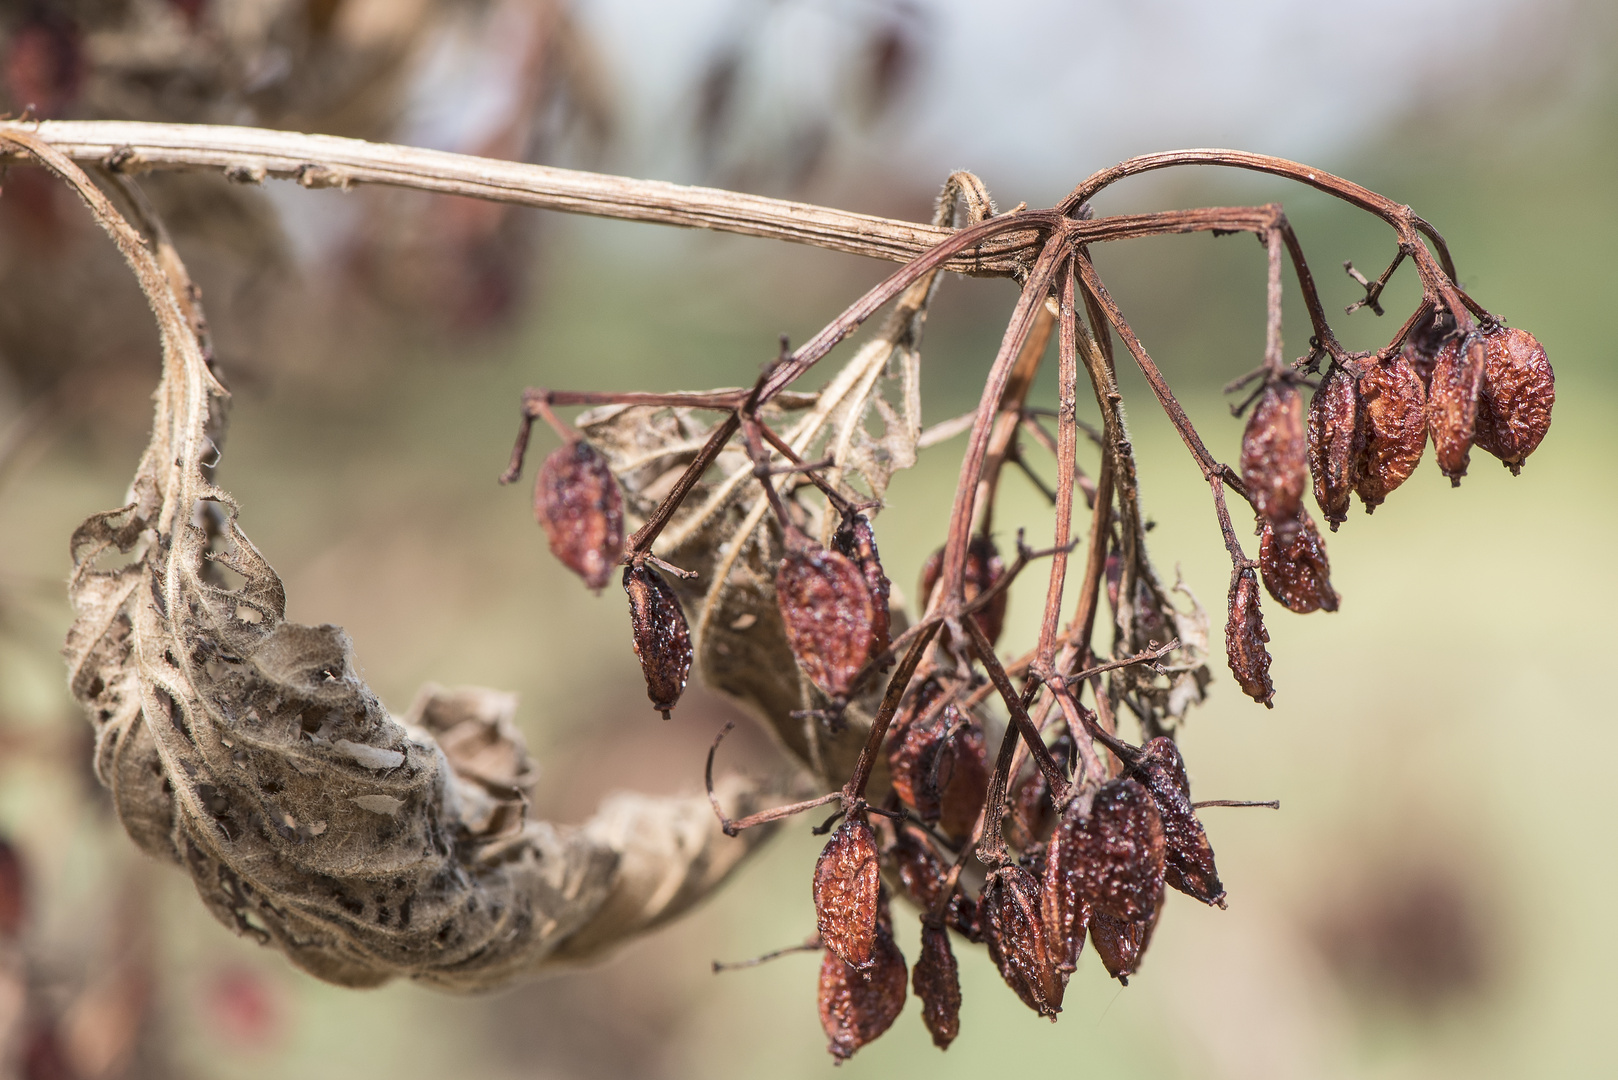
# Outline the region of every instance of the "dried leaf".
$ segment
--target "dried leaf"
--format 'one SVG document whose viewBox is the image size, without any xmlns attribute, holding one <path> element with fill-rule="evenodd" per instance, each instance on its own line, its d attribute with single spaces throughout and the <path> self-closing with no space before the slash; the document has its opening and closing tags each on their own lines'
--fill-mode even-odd
<svg viewBox="0 0 1618 1080">
<path fill-rule="evenodd" d="M 1355 486 L 1359 481 L 1359 471 L 1365 442 L 1357 382 L 1349 372 L 1334 362 L 1326 373 L 1312 398 L 1308 414 L 1308 457 L 1315 497 L 1333 532 L 1345 520 Z"/>
<path fill-rule="evenodd" d="M 1522 330 L 1501 328 L 1485 336 L 1487 352 L 1476 422 L 1475 445 L 1499 458 L 1516 476 L 1524 460 L 1535 450 L 1548 431 L 1555 397 L 1554 374 L 1543 347 L 1529 334 Z"/>
<path fill-rule="evenodd" d="M 1369 513 L 1412 474 L 1421 458 L 1427 440 L 1426 394 L 1421 378 L 1406 357 L 1402 354 L 1383 363 L 1371 365 L 1358 382 L 1358 393 L 1362 403 L 1363 453 L 1354 486 Z"/>
<path fill-rule="evenodd" d="M 536 479 L 534 503 L 536 517 L 546 531 L 553 554 L 584 580 L 588 587 L 599 592 L 623 555 L 624 527 L 622 496 L 605 458 L 584 440 L 576 440 L 553 451 L 545 460 Z"/>
<path fill-rule="evenodd" d="M 1251 569 L 1243 569 L 1234 579 L 1230 588 L 1226 632 L 1227 660 L 1243 691 L 1255 700 L 1272 707 L 1274 689 L 1269 676 L 1270 657 L 1264 645 L 1270 640 L 1263 623 L 1256 577 Z"/>
<path fill-rule="evenodd" d="M 1316 610 L 1337 611 L 1340 598 L 1330 585 L 1329 566 L 1323 540 L 1307 512 L 1301 512 L 1301 526 L 1294 531 L 1291 543 L 1283 543 L 1272 526 L 1266 521 L 1261 527 L 1259 560 L 1264 584 L 1271 596 L 1288 609 L 1298 613 L 1308 613 Z"/>
<path fill-rule="evenodd" d="M 1210 843 L 1190 801 L 1190 785 L 1179 750 L 1172 740 L 1160 736 L 1146 743 L 1139 759 L 1131 766 L 1133 774 L 1151 794 L 1161 818 L 1165 848 L 1164 880 L 1167 885 L 1210 905 L 1224 906 L 1225 891 L 1218 876 Z"/>
<path fill-rule="evenodd" d="M 632 564 L 624 569 L 623 586 L 630 602 L 633 647 L 640 662 L 648 696 L 653 706 L 667 719 L 686 686 L 692 661 L 692 648 L 689 630 L 677 597 L 664 579 L 653 567 Z"/>
<path fill-rule="evenodd" d="M 984 886 L 980 906 L 985 915 L 986 939 L 990 954 L 1005 981 L 1028 1007 L 1044 1016 L 1054 1017 L 1060 1011 L 1065 984 L 1049 951 L 1042 919 L 1039 881 L 1027 870 L 1018 866 L 1004 866 L 990 871 Z"/>
<path fill-rule="evenodd" d="M 1478 403 L 1486 365 L 1487 346 L 1479 335 L 1474 334 L 1448 339 L 1438 351 L 1432 373 L 1427 403 L 1427 419 L 1439 467 L 1456 487 L 1466 473 L 1477 424 Z"/>
<path fill-rule="evenodd" d="M 1245 430 L 1241 450 L 1241 473 L 1257 514 L 1270 522 L 1288 539 L 1295 528 L 1304 490 L 1309 478 L 1308 453 L 1302 399 L 1297 387 L 1288 382 L 1276 382 L 1266 388 L 1259 397 Z"/>
<path fill-rule="evenodd" d="M 776 597 L 793 654 L 812 682 L 833 699 L 845 699 L 852 695 L 857 677 L 878 649 L 877 606 L 863 572 L 850 558 L 835 551 L 811 546 L 792 550 L 782 559 L 775 580 Z"/>
<path fill-rule="evenodd" d="M 813 880 L 813 894 L 820 937 L 826 948 L 846 963 L 862 969 L 872 963 L 881 885 L 875 835 L 867 821 L 851 818 L 841 823 L 823 850 L 816 864 Z"/>
<path fill-rule="evenodd" d="M 908 975 L 904 959 L 887 928 L 882 926 L 875 932 L 870 959 L 864 970 L 851 966 L 828 947 L 823 957 L 819 981 L 819 1009 L 822 1026 L 828 1038 L 828 1051 L 840 1062 L 883 1034 L 900 1014 L 905 1000 Z"/>
<path fill-rule="evenodd" d="M 922 1003 L 922 1017 L 936 1047 L 945 1051 L 959 1033 L 961 998 L 958 967 L 946 929 L 924 921 L 921 928 L 920 953 L 912 974 L 913 990 Z"/>
</svg>

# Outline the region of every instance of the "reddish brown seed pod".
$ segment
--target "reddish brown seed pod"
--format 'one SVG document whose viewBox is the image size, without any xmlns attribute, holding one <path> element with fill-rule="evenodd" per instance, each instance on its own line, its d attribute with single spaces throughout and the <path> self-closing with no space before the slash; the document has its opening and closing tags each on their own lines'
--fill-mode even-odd
<svg viewBox="0 0 1618 1080">
<path fill-rule="evenodd" d="M 1486 364 L 1487 347 L 1481 335 L 1473 334 L 1450 339 L 1438 351 L 1432 373 L 1427 403 L 1427 418 L 1438 466 L 1456 487 L 1467 470 L 1477 424 L 1479 398 Z"/>
<path fill-rule="evenodd" d="M 1058 826 L 1052 830 L 1045 852 L 1045 861 L 1041 879 L 1041 915 L 1049 953 L 1059 973 L 1068 974 L 1074 971 L 1083 947 L 1091 909 L 1080 893 L 1079 885 L 1081 852 L 1071 841 L 1071 835 Z"/>
<path fill-rule="evenodd" d="M 1401 350 L 1401 354 L 1411 365 L 1426 390 L 1430 391 L 1433 370 L 1436 365 L 1438 353 L 1447 339 L 1454 332 L 1454 320 L 1446 313 L 1441 317 L 1434 311 L 1429 311 L 1412 328 Z"/>
<path fill-rule="evenodd" d="M 1356 483 L 1363 450 L 1364 436 L 1360 420 L 1361 408 L 1356 379 L 1342 367 L 1333 362 L 1312 398 L 1307 417 L 1308 460 L 1316 500 L 1333 531 L 1345 520 Z"/>
<path fill-rule="evenodd" d="M 630 602 L 634 650 L 640 662 L 649 699 L 666 720 L 686 687 L 693 656 L 690 634 L 684 614 L 672 589 L 658 572 L 650 566 L 632 565 L 624 569 L 623 585 Z"/>
<path fill-rule="evenodd" d="M 1264 586 L 1273 598 L 1293 612 L 1308 613 L 1316 610 L 1337 611 L 1340 598 L 1330 585 L 1330 569 L 1323 541 L 1307 512 L 1301 515 L 1301 527 L 1297 528 L 1290 543 L 1283 543 L 1269 523 L 1261 525 L 1259 560 Z"/>
<path fill-rule="evenodd" d="M 1126 923 L 1099 912 L 1093 914 L 1090 926 L 1090 937 L 1093 947 L 1110 975 L 1127 987 L 1129 979 L 1138 969 L 1141 958 L 1148 945 L 1161 910 L 1150 918 Z"/>
<path fill-rule="evenodd" d="M 1004 565 L 997 548 L 989 537 L 980 534 L 973 536 L 969 542 L 963 576 L 963 598 L 968 604 L 984 591 L 994 586 L 1004 574 Z M 997 642 L 1003 629 L 1007 609 L 1008 593 L 1002 589 L 981 609 L 974 613 L 980 627 L 991 644 Z M 942 568 L 944 549 L 934 550 L 923 565 L 918 596 L 923 607 L 929 602 Z"/>
<path fill-rule="evenodd" d="M 850 965 L 829 949 L 824 954 L 819 977 L 819 1010 L 822 1026 L 828 1038 L 828 1050 L 840 1063 L 883 1034 L 903 1010 L 909 974 L 904 959 L 887 928 L 882 926 L 875 933 L 870 961 L 863 970 Z"/>
<path fill-rule="evenodd" d="M 538 474 L 534 492 L 535 517 L 546 531 L 552 553 L 597 593 L 606 584 L 612 569 L 622 559 L 624 539 L 622 494 L 605 458 L 586 441 L 577 439 L 557 449 L 546 457 Z"/>
<path fill-rule="evenodd" d="M 1051 836 L 1056 820 L 1055 808 L 1050 797 L 1049 788 L 1042 770 L 1031 766 L 1012 788 L 1010 801 L 1009 839 L 1014 847 L 1024 849 Z M 1065 731 L 1048 746 L 1051 756 L 1065 776 L 1074 748 L 1071 735 Z"/>
<path fill-rule="evenodd" d="M 864 577 L 873 602 L 872 657 L 886 652 L 889 647 L 891 626 L 890 607 L 890 583 L 883 570 L 871 525 L 865 514 L 856 514 L 843 522 L 834 535 L 832 543 L 834 549 L 854 562 Z"/>
<path fill-rule="evenodd" d="M 1161 899 L 1164 881 L 1165 839 L 1160 815 L 1151 794 L 1137 781 L 1128 777 L 1108 782 L 1095 794 L 1088 813 L 1081 813 L 1081 802 L 1070 804 L 1059 827 L 1059 853 L 1072 874 L 1077 894 L 1091 909 L 1125 922 L 1151 918 Z"/>
<path fill-rule="evenodd" d="M 1402 354 L 1382 363 L 1369 365 L 1357 386 L 1362 406 L 1364 445 L 1355 488 L 1369 513 L 1410 476 L 1418 464 L 1425 448 L 1427 436 L 1426 391 L 1420 376 L 1407 358 Z"/>
<path fill-rule="evenodd" d="M 1487 351 L 1475 429 L 1475 445 L 1500 459 L 1515 475 L 1520 473 L 1523 461 L 1534 451 L 1547 433 L 1555 397 L 1554 374 L 1543 347 L 1526 331 L 1502 328 L 1485 336 Z"/>
<path fill-rule="evenodd" d="M 855 562 L 839 552 L 806 545 L 791 551 L 781 560 L 775 580 L 776 597 L 792 652 L 809 679 L 830 697 L 846 699 L 853 690 L 855 681 L 876 649 L 876 605 L 864 575 Z"/>
<path fill-rule="evenodd" d="M 844 962 L 862 968 L 872 963 L 881 885 L 875 835 L 867 821 L 850 818 L 841 824 L 823 850 L 816 864 L 813 880 L 813 894 L 820 937 L 824 946 Z"/>
<path fill-rule="evenodd" d="M 947 930 L 923 920 L 921 931 L 920 953 L 912 975 L 912 983 L 915 994 L 922 1002 L 922 1017 L 936 1047 L 945 1051 L 959 1033 L 961 998 L 957 960 L 954 955 Z"/>
<path fill-rule="evenodd" d="M 1225 891 L 1218 875 L 1211 846 L 1190 799 L 1190 786 L 1181 754 L 1172 739 L 1160 736 L 1145 743 L 1139 758 L 1130 767 L 1132 773 L 1149 792 L 1157 806 L 1163 830 L 1165 854 L 1164 873 L 1165 884 L 1210 905 L 1224 906 Z"/>
<path fill-rule="evenodd" d="M 940 817 L 942 786 L 947 782 L 953 761 L 940 759 L 941 752 L 946 759 L 953 759 L 953 753 L 945 744 L 950 724 L 959 718 L 959 712 L 951 704 L 927 720 L 927 712 L 943 691 L 936 681 L 929 679 L 908 700 L 891 725 L 887 743 L 890 780 L 901 801 L 924 821 L 936 822 Z"/>
<path fill-rule="evenodd" d="M 991 957 L 1007 983 L 1029 1007 L 1044 1016 L 1054 1017 L 1060 1011 L 1065 984 L 1049 951 L 1042 919 L 1039 881 L 1027 870 L 1018 866 L 1003 866 L 989 872 L 979 905 L 985 919 L 986 940 Z"/>
<path fill-rule="evenodd" d="M 949 836 L 958 838 L 970 835 L 986 796 L 990 778 L 990 767 L 982 728 L 973 722 L 955 730 L 961 718 L 953 705 L 945 709 L 943 721 L 948 728 L 955 731 L 942 755 L 939 785 L 941 789 L 939 827 Z"/>
<path fill-rule="evenodd" d="M 1226 643 L 1228 664 L 1243 691 L 1255 700 L 1273 708 L 1274 688 L 1269 676 L 1271 659 L 1265 647 L 1269 637 L 1263 623 L 1256 577 L 1251 569 L 1244 569 L 1236 577 L 1229 592 Z"/>
<path fill-rule="evenodd" d="M 1302 398 L 1296 386 L 1281 380 L 1270 385 L 1259 396 L 1244 433 L 1241 451 L 1242 478 L 1258 514 L 1275 525 L 1278 531 L 1290 536 L 1295 524 L 1309 476 L 1308 453 Z"/>
</svg>

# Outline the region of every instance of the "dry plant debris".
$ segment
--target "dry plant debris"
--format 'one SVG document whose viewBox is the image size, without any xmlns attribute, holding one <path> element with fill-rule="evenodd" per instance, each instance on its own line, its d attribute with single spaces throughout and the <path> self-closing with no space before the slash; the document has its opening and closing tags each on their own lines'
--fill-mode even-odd
<svg viewBox="0 0 1618 1080">
<path fill-rule="evenodd" d="M 1199 811 L 1231 800 L 1196 803 L 1173 735 L 1208 689 L 1209 617 L 1181 583 L 1166 587 L 1147 554 L 1138 480 L 1114 366 L 1117 341 L 1143 374 L 1206 481 L 1231 567 L 1225 649 L 1241 690 L 1268 706 L 1274 694 L 1259 583 L 1291 611 L 1335 610 L 1323 538 L 1302 503 L 1309 488 L 1334 529 L 1356 491 L 1371 510 L 1410 475 L 1430 432 L 1441 470 L 1458 482 L 1476 445 L 1517 471 L 1548 430 L 1555 383 L 1542 349 L 1461 291 L 1443 238 L 1408 207 L 1299 163 L 1234 151 L 1178 151 L 1136 158 L 1090 177 L 1054 208 L 997 213 L 977 179 L 959 172 L 944 187 L 930 242 L 906 254 L 919 228 L 806 208 L 820 238 L 767 200 L 546 174 L 535 185 L 595 190 L 602 203 L 567 208 L 764 233 L 897 258 L 905 264 L 795 350 L 784 345 L 751 386 L 671 394 L 527 390 L 507 482 L 519 476 L 533 420 L 545 418 L 565 440 L 541 481 L 540 514 L 559 556 L 596 587 L 605 561 L 623 564 L 635 644 L 655 707 L 673 710 L 690 666 L 769 725 L 821 795 L 757 811 L 757 791 L 713 778 L 716 738 L 707 773 L 712 819 L 698 820 L 689 801 L 619 800 L 581 830 L 526 820 L 527 759 L 510 721 L 511 700 L 489 691 L 427 691 L 401 725 L 359 680 L 340 629 L 286 624 L 280 581 L 236 524 L 236 504 L 210 481 L 228 398 L 210 366 L 195 292 L 156 230 L 150 246 L 48 141 L 6 125 L 0 138 L 57 172 L 86 200 L 134 269 L 157 315 L 166 357 L 152 440 L 124 507 L 90 518 L 74 537 L 72 685 L 98 730 L 97 767 L 136 843 L 187 867 L 214 914 L 329 980 L 364 986 L 398 974 L 449 987 L 486 987 L 559 958 L 584 957 L 675 915 L 717 885 L 772 821 L 835 803 L 836 829 L 814 870 L 821 1019 L 838 1060 L 882 1034 L 902 1009 L 908 972 L 893 938 L 888 889 L 919 906 L 924 948 L 914 976 L 925 1025 L 941 1048 L 960 1032 L 960 990 L 949 930 L 985 946 L 1012 990 L 1034 1011 L 1055 1018 L 1086 940 L 1120 982 L 1138 972 L 1170 886 L 1214 906 L 1228 900 Z M 1262 365 L 1230 388 L 1248 391 L 1238 473 L 1209 450 L 1089 261 L 1095 243 L 1192 230 L 1254 233 L 1268 252 L 1267 337 Z M 1388 277 L 1408 258 L 1423 286 L 1420 304 L 1381 350 L 1353 354 L 1332 333 L 1298 239 L 1278 205 L 1094 218 L 1088 204 L 1107 185 L 1147 171 L 1197 163 L 1247 168 L 1310 184 L 1380 218 L 1395 231 L 1399 253 L 1360 305 L 1374 308 Z M 914 611 L 893 605 L 874 539 L 889 480 L 925 446 L 918 397 L 922 325 L 942 269 L 1011 273 L 1023 287 L 965 433 L 958 486 Z M 1023 436 L 1055 452 L 1051 545 L 1003 558 L 994 539 L 995 497 L 1005 464 L 1027 468 Z M 1037 645 L 1019 657 L 996 650 L 1010 583 L 1037 561 L 1049 566 Z M 1289 260 L 1310 317 L 1310 352 L 1289 365 L 1281 357 L 1281 277 Z M 888 317 L 817 394 L 794 393 L 795 382 L 881 310 Z M 1087 382 L 1100 416 L 1094 476 L 1080 469 L 1078 397 Z M 1055 413 L 1030 408 L 1026 397 L 1053 334 L 1059 370 Z M 1229 509 L 1230 492 L 1252 507 L 1260 559 L 1245 554 Z M 151 153 L 208 167 L 183 144 L 212 137 L 200 129 Z M 423 186 L 471 171 L 437 158 Z M 215 562 L 247 579 L 231 592 L 210 580 Z M 1091 513 L 1087 529 L 1074 533 L 1075 492 Z M 1140 724 L 1139 745 L 1120 735 L 1126 713 Z M 698 216 L 720 206 L 734 214 L 724 226 Z M 554 409 L 587 406 L 567 427 Z M 664 202 L 628 208 L 633 191 Z"/>
</svg>

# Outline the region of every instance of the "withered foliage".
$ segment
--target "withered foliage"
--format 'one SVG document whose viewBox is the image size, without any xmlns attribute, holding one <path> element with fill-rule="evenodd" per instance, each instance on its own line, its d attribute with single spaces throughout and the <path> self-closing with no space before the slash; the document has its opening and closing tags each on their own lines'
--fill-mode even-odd
<svg viewBox="0 0 1618 1080">
<path fill-rule="evenodd" d="M 1274 690 L 1269 674 L 1271 660 L 1266 647 L 1270 638 L 1263 622 L 1256 577 L 1251 569 L 1242 569 L 1235 577 L 1230 588 L 1226 629 L 1227 655 L 1229 666 L 1244 693 L 1267 706 L 1272 706 Z"/>
<path fill-rule="evenodd" d="M 1330 570 L 1323 540 L 1307 511 L 1301 511 L 1298 526 L 1294 529 L 1291 542 L 1283 542 L 1272 525 L 1266 521 L 1261 525 L 1259 561 L 1264 585 L 1271 596 L 1288 609 L 1298 613 L 1308 613 L 1318 610 L 1337 611 L 1340 598 L 1330 584 Z"/>
<path fill-rule="evenodd" d="M 876 930 L 868 963 L 862 969 L 851 965 L 829 948 L 824 952 L 819 979 L 819 1010 L 822 1027 L 828 1038 L 828 1051 L 839 1061 L 845 1060 L 888 1029 L 903 1009 L 909 975 L 903 956 L 886 926 Z"/>
<path fill-rule="evenodd" d="M 824 848 L 816 864 L 813 880 L 813 894 L 820 937 L 826 949 L 847 964 L 861 969 L 871 964 L 876 936 L 881 887 L 879 859 L 875 835 L 867 821 L 851 818 L 840 825 Z"/>
<path fill-rule="evenodd" d="M 575 440 L 548 454 L 535 481 L 534 506 L 536 517 L 546 531 L 552 553 L 594 591 L 600 592 L 623 554 L 624 522 L 621 492 L 605 458 L 584 440 Z"/>
<path fill-rule="evenodd" d="M 693 657 L 690 633 L 683 611 L 672 589 L 658 571 L 647 565 L 631 565 L 624 570 L 623 586 L 629 598 L 633 647 L 640 662 L 648 696 L 653 706 L 666 720 L 686 687 Z"/>
</svg>

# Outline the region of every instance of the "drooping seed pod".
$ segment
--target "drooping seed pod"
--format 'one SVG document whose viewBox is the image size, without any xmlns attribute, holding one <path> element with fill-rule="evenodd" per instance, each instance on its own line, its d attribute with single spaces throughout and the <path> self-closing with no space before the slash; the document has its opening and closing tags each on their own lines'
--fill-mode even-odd
<svg viewBox="0 0 1618 1080">
<path fill-rule="evenodd" d="M 1361 409 L 1356 380 L 1348 371 L 1333 362 L 1312 398 L 1307 419 L 1308 458 L 1315 497 L 1333 532 L 1346 518 L 1362 457 L 1364 437 L 1360 421 Z"/>
<path fill-rule="evenodd" d="M 1226 641 L 1228 664 L 1243 691 L 1255 700 L 1273 708 L 1274 688 L 1269 676 L 1271 659 L 1265 647 L 1269 637 L 1263 623 L 1256 577 L 1251 569 L 1243 569 L 1233 582 L 1229 593 Z"/>
<path fill-rule="evenodd" d="M 1091 909 L 1080 892 L 1081 852 L 1071 841 L 1071 834 L 1059 824 L 1051 833 L 1045 852 L 1045 862 L 1041 879 L 1041 915 L 1049 953 L 1059 973 L 1065 976 L 1074 971 L 1083 947 Z"/>
<path fill-rule="evenodd" d="M 820 937 L 826 948 L 846 963 L 861 969 L 870 964 L 877 926 L 881 884 L 875 835 L 867 821 L 849 818 L 839 826 L 821 853 L 814 871 L 813 894 Z"/>
<path fill-rule="evenodd" d="M 1024 849 L 1051 836 L 1056 822 L 1056 816 L 1043 770 L 1033 766 L 1022 775 L 1012 789 L 1010 801 L 1009 840 L 1015 848 Z M 1064 774 L 1074 752 L 1074 744 L 1070 734 L 1065 731 L 1048 746 L 1051 756 Z"/>
<path fill-rule="evenodd" d="M 989 537 L 980 534 L 973 536 L 969 542 L 963 574 L 963 600 L 969 603 L 998 582 L 1004 573 L 1004 565 L 996 546 Z M 991 644 L 996 643 L 1004 627 L 1008 598 L 1008 593 L 1002 589 L 981 609 L 974 613 L 980 627 Z M 942 569 L 944 550 L 940 547 L 930 555 L 922 567 L 918 602 L 924 607 L 929 601 Z"/>
<path fill-rule="evenodd" d="M 1218 875 L 1211 846 L 1190 799 L 1190 786 L 1181 754 L 1172 739 L 1160 736 L 1146 743 L 1138 760 L 1131 765 L 1131 772 L 1151 794 L 1161 818 L 1165 851 L 1164 884 L 1210 905 L 1224 906 L 1225 891 Z"/>
<path fill-rule="evenodd" d="M 819 977 L 819 1010 L 822 1026 L 828 1038 L 828 1051 L 840 1062 L 883 1034 L 903 1010 L 909 974 L 903 957 L 887 927 L 879 927 L 874 936 L 870 961 L 863 970 L 850 965 L 828 948 L 824 954 Z"/>
<path fill-rule="evenodd" d="M 912 983 L 915 994 L 922 1002 L 922 1017 L 935 1045 L 941 1050 L 946 1050 L 959 1033 L 961 998 L 958 967 L 946 929 L 923 920 L 921 931 L 920 955 L 913 970 Z"/>
<path fill-rule="evenodd" d="M 871 524 L 864 514 L 855 514 L 852 518 L 843 522 L 832 538 L 833 548 L 854 562 L 859 568 L 867 584 L 873 603 L 872 656 L 886 652 L 890 643 L 891 618 L 890 613 L 890 583 L 882 568 Z"/>
<path fill-rule="evenodd" d="M 1454 486 L 1458 486 L 1469 465 L 1469 453 L 1475 437 L 1479 399 L 1486 365 L 1487 345 L 1479 334 L 1470 334 L 1447 340 L 1438 352 L 1432 374 L 1427 404 L 1427 419 L 1438 465 Z"/>
<path fill-rule="evenodd" d="M 947 756 L 947 774 L 941 770 L 941 788 L 939 827 L 947 835 L 953 838 L 965 837 L 971 833 L 987 793 L 991 772 L 982 728 L 974 722 L 959 727 L 960 717 L 953 705 L 946 709 L 943 721 L 953 733 L 944 752 Z"/>
<path fill-rule="evenodd" d="M 1093 910 L 1127 922 L 1148 918 L 1156 911 L 1164 885 L 1165 839 L 1160 815 L 1151 794 L 1137 781 L 1128 777 L 1108 782 L 1095 795 L 1087 814 L 1078 800 L 1069 805 L 1059 826 L 1059 853 L 1073 873 L 1078 895 Z"/>
<path fill-rule="evenodd" d="M 634 649 L 641 665 L 649 699 L 666 720 L 686 686 L 693 657 L 692 644 L 686 619 L 673 590 L 654 568 L 643 565 L 631 565 L 624 570 L 623 585 L 630 602 Z"/>
<path fill-rule="evenodd" d="M 1261 526 L 1259 560 L 1263 582 L 1270 595 L 1288 609 L 1297 613 L 1308 613 L 1316 610 L 1337 611 L 1340 599 L 1330 585 L 1329 566 L 1323 541 L 1309 515 L 1305 511 L 1301 516 L 1301 526 L 1295 530 L 1291 543 L 1282 543 L 1268 521 Z"/>
<path fill-rule="evenodd" d="M 901 824 L 895 830 L 895 841 L 885 852 L 904 892 L 916 906 L 925 912 L 934 909 L 948 873 L 926 837 L 915 825 Z M 945 910 L 945 921 L 969 939 L 976 942 L 980 936 L 975 902 L 956 885 Z"/>
<path fill-rule="evenodd" d="M 545 530 L 552 553 L 598 593 L 623 555 L 624 529 L 622 494 L 606 459 L 587 442 L 579 438 L 549 453 L 537 475 L 534 493 L 534 515 Z"/>
<path fill-rule="evenodd" d="M 1162 912 L 1160 908 L 1151 918 L 1129 922 L 1120 921 L 1100 912 L 1093 913 L 1090 925 L 1090 940 L 1108 973 L 1126 987 L 1129 977 L 1137 971 L 1142 957 L 1149 943 L 1158 918 Z"/>
<path fill-rule="evenodd" d="M 1440 316 L 1437 311 L 1429 311 L 1412 328 L 1401 350 L 1401 354 L 1411 365 L 1426 391 L 1430 393 L 1431 382 L 1439 351 L 1454 331 L 1454 319 L 1446 312 Z"/>
<path fill-rule="evenodd" d="M 941 790 L 951 766 L 953 755 L 945 745 L 949 726 L 959 720 L 959 712 L 951 704 L 929 719 L 927 714 L 944 690 L 935 680 L 928 679 L 906 701 L 890 726 L 887 743 L 890 781 L 900 800 L 924 821 L 937 822 L 941 812 Z"/>
<path fill-rule="evenodd" d="M 1244 433 L 1241 451 L 1241 471 L 1243 480 L 1259 516 L 1271 522 L 1278 531 L 1290 537 L 1302 504 L 1302 496 L 1309 479 L 1308 452 L 1302 399 L 1297 387 L 1289 382 L 1279 381 L 1266 388 L 1258 398 Z"/>
<path fill-rule="evenodd" d="M 1515 475 L 1520 473 L 1522 462 L 1536 449 L 1548 430 L 1555 396 L 1554 373 L 1544 350 L 1534 337 L 1523 330 L 1502 328 L 1485 336 L 1487 351 L 1475 430 L 1475 445 L 1500 459 Z"/>
<path fill-rule="evenodd" d="M 985 935 L 991 958 L 1007 983 L 1029 1007 L 1044 1016 L 1054 1017 L 1060 1011 L 1065 985 L 1050 954 L 1041 916 L 1039 883 L 1029 871 L 1019 866 L 1002 866 L 991 871 L 985 882 L 979 906 L 985 917 Z"/>
<path fill-rule="evenodd" d="M 1355 488 L 1369 513 L 1411 475 L 1422 457 L 1427 438 L 1426 392 L 1419 374 L 1402 353 L 1383 363 L 1370 365 L 1357 385 L 1362 407 L 1364 446 Z"/>
<path fill-rule="evenodd" d="M 846 699 L 853 692 L 855 681 L 876 650 L 876 605 L 862 570 L 847 556 L 831 550 L 807 546 L 791 551 L 781 560 L 775 582 L 777 602 L 784 622 L 787 639 L 797 661 L 814 684 L 831 697 Z"/>
</svg>

